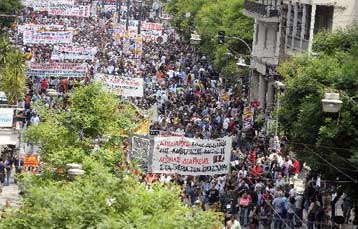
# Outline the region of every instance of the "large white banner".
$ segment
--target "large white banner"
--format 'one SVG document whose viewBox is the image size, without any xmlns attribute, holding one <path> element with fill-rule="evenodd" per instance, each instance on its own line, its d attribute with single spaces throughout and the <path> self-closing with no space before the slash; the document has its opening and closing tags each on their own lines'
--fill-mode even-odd
<svg viewBox="0 0 358 229">
<path fill-rule="evenodd" d="M 72 43 L 73 35 L 72 31 L 68 31 L 50 32 L 37 32 L 26 30 L 23 34 L 23 43 L 26 44 L 70 44 Z"/>
<path fill-rule="evenodd" d="M 71 31 L 75 30 L 71 27 L 72 28 L 67 28 L 65 29 L 64 25 L 54 24 L 24 24 L 22 25 L 18 25 L 17 28 L 19 33 L 22 33 L 26 31 L 41 32 L 45 32 L 55 31 L 53 32 L 62 31 Z"/>
<path fill-rule="evenodd" d="M 0 108 L 0 127 L 6 127 L 8 128 L 13 126 L 13 120 L 14 110 L 11 108 Z"/>
<path fill-rule="evenodd" d="M 33 10 L 40 11 L 46 11 L 47 8 L 51 6 L 62 5 L 73 5 L 75 4 L 75 0 L 22 0 L 22 4 L 27 7 L 31 7 L 35 9 Z"/>
<path fill-rule="evenodd" d="M 103 82 L 108 88 L 110 91 L 118 95 L 128 97 L 143 97 L 144 90 L 143 86 L 144 82 L 142 78 L 131 78 L 120 76 L 109 75 L 101 74 L 96 74 L 96 80 Z"/>
<path fill-rule="evenodd" d="M 189 175 L 207 175 L 224 174 L 228 173 L 230 166 L 232 139 L 231 137 L 226 137 L 218 139 L 210 140 L 197 139 L 182 137 L 154 137 L 154 145 L 152 163 L 152 173 L 159 173 Z"/>
<path fill-rule="evenodd" d="M 51 56 L 51 60 L 82 60 L 93 59 L 95 56 L 97 52 L 97 48 L 89 47 L 83 47 L 63 46 L 54 46 L 54 48 Z"/>
<path fill-rule="evenodd" d="M 47 10 L 49 15 L 59 16 L 78 17 L 89 17 L 91 12 L 90 11 L 90 6 L 80 6 L 76 7 L 70 6 L 62 7 L 64 6 L 55 6 L 53 7 L 49 7 Z"/>
<path fill-rule="evenodd" d="M 26 72 L 27 76 L 49 77 L 85 77 L 87 68 L 86 64 L 63 63 L 32 63 L 30 64 L 29 64 Z"/>
</svg>

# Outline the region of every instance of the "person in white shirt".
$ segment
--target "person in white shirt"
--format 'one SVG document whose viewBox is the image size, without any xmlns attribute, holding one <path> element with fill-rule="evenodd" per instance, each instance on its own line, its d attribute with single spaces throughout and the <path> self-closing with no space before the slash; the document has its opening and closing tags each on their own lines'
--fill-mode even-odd
<svg viewBox="0 0 358 229">
<path fill-rule="evenodd" d="M 37 114 L 33 114 L 35 115 L 31 117 L 30 122 L 32 125 L 38 125 L 40 122 L 40 120 Z"/>
</svg>

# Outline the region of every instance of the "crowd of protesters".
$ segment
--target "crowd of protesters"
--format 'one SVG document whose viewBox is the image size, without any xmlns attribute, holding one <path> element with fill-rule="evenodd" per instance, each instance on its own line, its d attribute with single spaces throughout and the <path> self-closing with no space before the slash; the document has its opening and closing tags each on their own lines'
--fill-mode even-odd
<svg viewBox="0 0 358 229">
<path fill-rule="evenodd" d="M 74 87 L 92 81 L 94 74 L 99 72 L 114 75 L 142 77 L 145 83 L 143 98 L 130 99 L 138 107 L 147 109 L 156 104 L 158 108 L 158 118 L 151 126 L 151 131 L 179 132 L 190 138 L 213 139 L 231 135 L 233 142 L 233 147 L 230 173 L 213 176 L 189 176 L 154 174 L 144 174 L 141 180 L 149 186 L 154 182 L 175 183 L 183 187 L 181 198 L 187 206 L 224 212 L 226 228 L 239 228 L 243 226 L 253 228 L 294 228 L 304 224 L 311 228 L 324 228 L 329 225 L 330 205 L 325 204 L 319 176 L 306 178 L 304 191 L 294 186 L 294 181 L 302 176 L 302 166 L 286 148 L 287 140 L 284 136 L 280 139 L 265 136 L 260 128 L 252 124 L 249 128 L 243 125 L 242 118 L 244 107 L 248 106 L 246 97 L 239 82 L 230 82 L 217 72 L 205 55 L 195 51 L 192 46 L 174 34 L 164 31 L 168 38 L 168 42 L 144 41 L 142 59 L 134 61 L 123 50 L 123 42 L 113 39 L 113 12 L 102 12 L 99 5 L 98 16 L 85 18 L 50 16 L 43 12 L 38 12 L 30 8 L 24 8 L 21 16 L 18 21 L 19 24 L 32 23 L 46 26 L 61 25 L 64 30 L 72 28 L 77 31 L 73 41 L 74 45 L 99 48 L 94 60 L 81 61 L 89 66 L 86 77 L 80 79 L 31 77 L 28 82 L 28 89 L 25 99 L 25 116 L 28 124 L 37 124 L 41 121 L 33 109 L 33 103 L 40 100 L 50 107 L 58 109 L 66 109 L 68 97 L 67 93 Z M 52 45 L 24 45 L 24 51 L 32 54 L 30 61 L 38 63 L 46 62 L 59 62 L 51 59 Z M 344 214 L 347 223 L 352 206 L 348 197 L 344 197 Z M 22 42 L 21 32 L 9 31 L 13 41 Z M 157 21 L 158 17 L 149 18 L 149 14 L 143 14 L 144 20 Z M 0 179 L 7 163 L 0 162 Z M 81 62 L 77 60 L 65 60 L 72 63 Z"/>
</svg>

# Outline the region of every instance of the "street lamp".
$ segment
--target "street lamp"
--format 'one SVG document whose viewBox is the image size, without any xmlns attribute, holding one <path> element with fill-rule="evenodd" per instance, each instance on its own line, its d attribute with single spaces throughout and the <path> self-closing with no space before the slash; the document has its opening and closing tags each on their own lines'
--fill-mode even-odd
<svg viewBox="0 0 358 229">
<path fill-rule="evenodd" d="M 69 174 L 70 178 L 73 178 L 77 176 L 82 176 L 86 173 L 84 172 L 86 171 L 82 170 L 82 165 L 73 163 L 69 163 L 71 164 L 66 164 L 66 166 L 68 169 L 68 176 Z"/>
<path fill-rule="evenodd" d="M 340 96 L 339 93 L 325 93 L 325 98 L 321 100 L 323 109 L 324 112 L 331 113 L 338 113 L 340 110 L 343 102 L 340 100 Z"/>
<path fill-rule="evenodd" d="M 276 115 L 275 132 L 275 137 L 278 136 L 279 117 L 278 113 L 280 108 L 280 91 L 284 89 L 285 87 L 285 86 L 282 82 L 278 81 L 275 81 L 274 83 L 274 87 L 278 90 L 276 104 Z"/>
<path fill-rule="evenodd" d="M 240 57 L 239 56 L 238 61 L 236 64 L 237 66 L 242 67 L 247 67 L 250 65 L 247 65 L 244 58 Z"/>
<path fill-rule="evenodd" d="M 141 28 L 142 12 L 142 0 L 138 0 L 136 1 L 139 5 L 139 14 L 138 23 L 137 34 L 140 35 L 141 33 Z"/>
</svg>

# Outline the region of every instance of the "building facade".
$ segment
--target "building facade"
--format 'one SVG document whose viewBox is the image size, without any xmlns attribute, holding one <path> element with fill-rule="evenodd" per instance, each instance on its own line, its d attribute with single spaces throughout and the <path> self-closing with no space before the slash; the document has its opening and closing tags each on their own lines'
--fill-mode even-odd
<svg viewBox="0 0 358 229">
<path fill-rule="evenodd" d="M 321 31 L 332 31 L 343 28 L 358 23 L 358 0 L 245 0 L 244 14 L 255 19 L 253 46 L 251 58 L 251 66 L 252 70 L 250 86 L 250 100 L 259 102 L 261 108 L 266 112 L 272 111 L 275 103 L 275 95 L 276 93 L 275 82 L 280 80 L 280 77 L 276 70 L 277 65 L 282 61 L 293 55 L 305 52 L 311 52 L 314 35 Z"/>
</svg>

